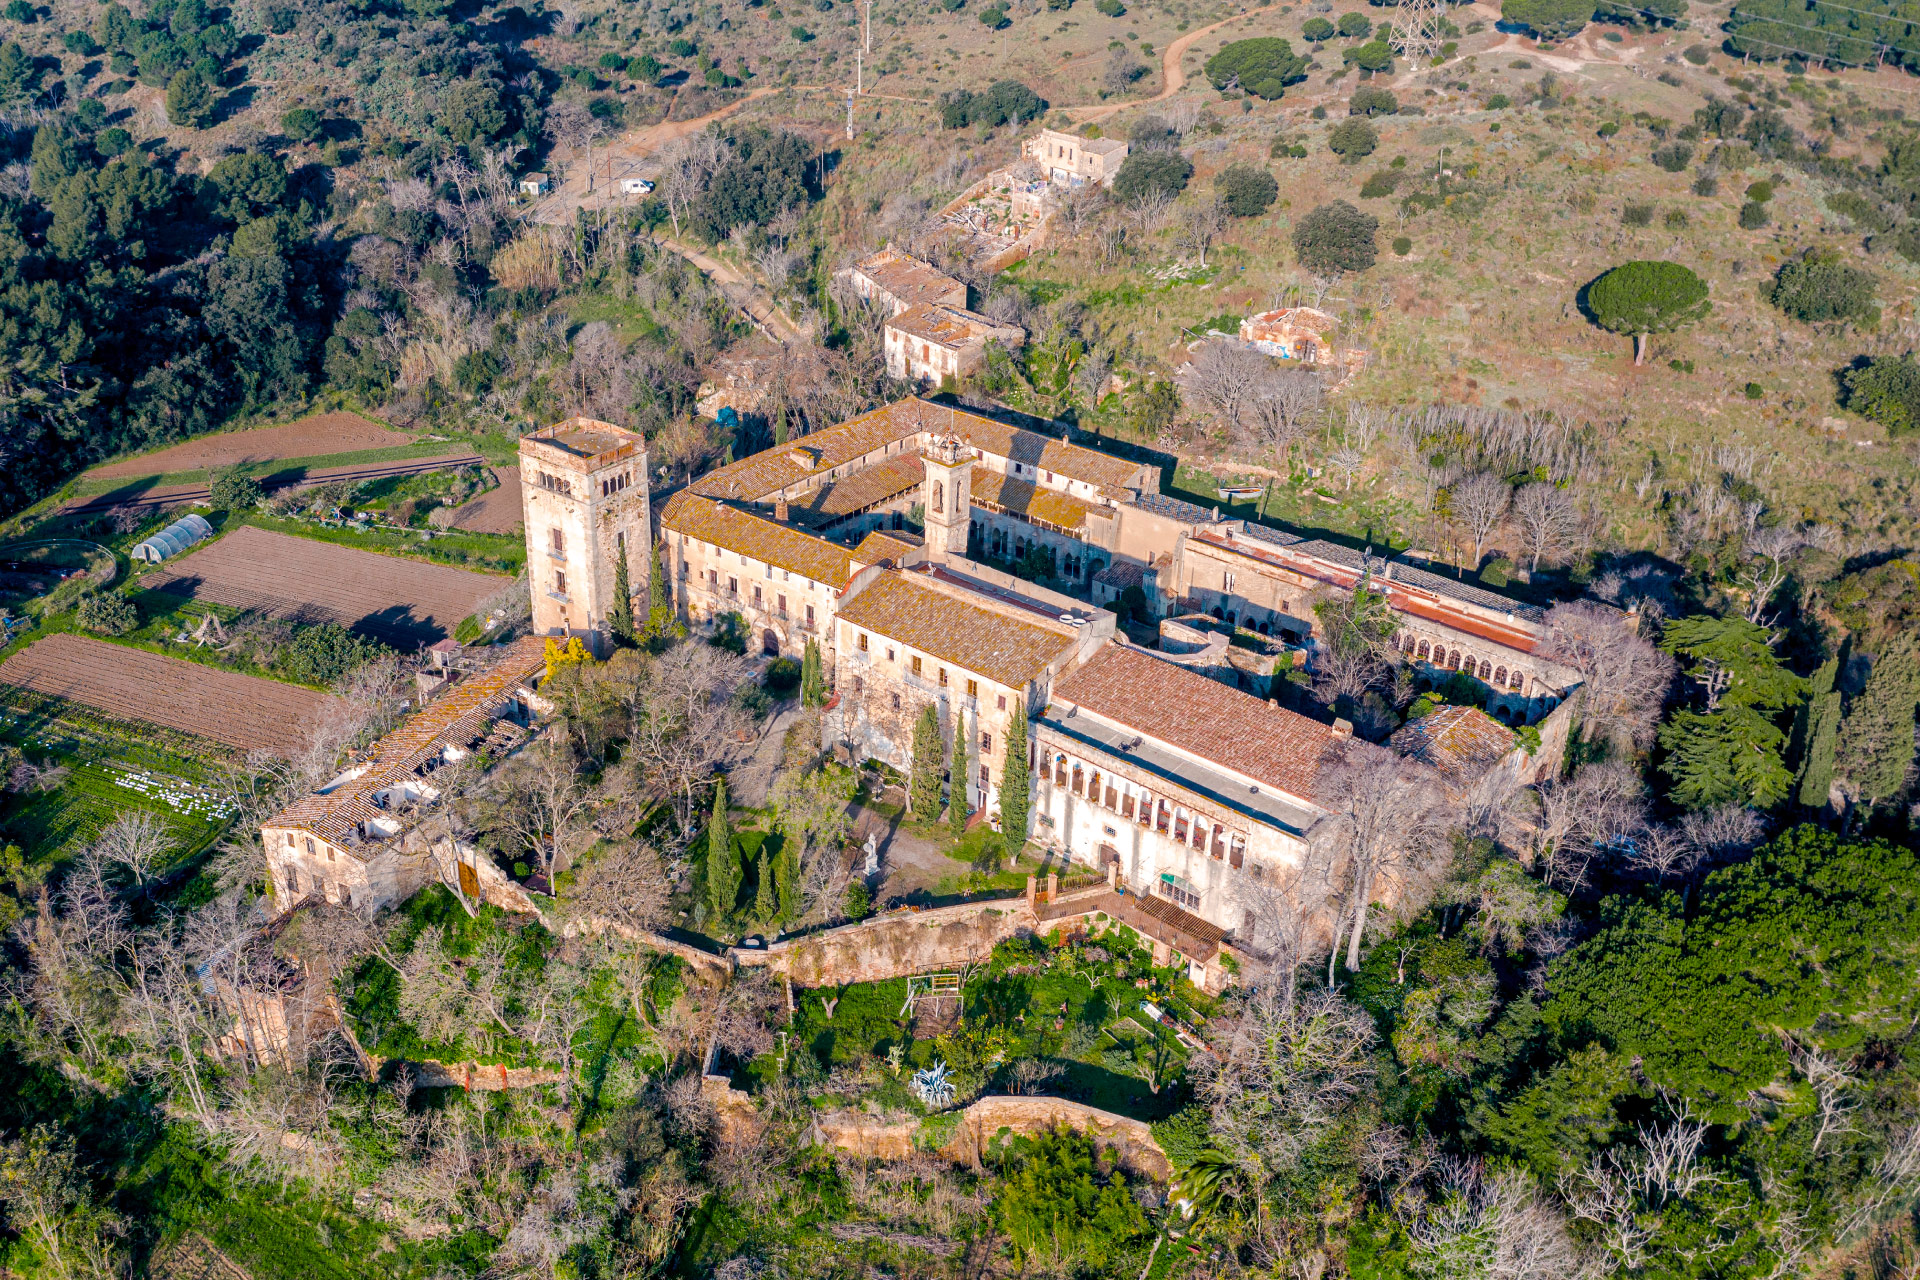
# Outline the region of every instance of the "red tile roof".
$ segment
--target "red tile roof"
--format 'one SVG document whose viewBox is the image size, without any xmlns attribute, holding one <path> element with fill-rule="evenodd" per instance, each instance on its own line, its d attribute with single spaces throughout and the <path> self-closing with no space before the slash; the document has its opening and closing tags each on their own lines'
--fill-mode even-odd
<svg viewBox="0 0 1920 1280">
<path fill-rule="evenodd" d="M 1390 736 L 1389 743 L 1395 751 L 1431 766 L 1456 788 L 1465 788 L 1480 780 L 1515 749 L 1517 740 L 1513 731 L 1475 706 L 1440 706 L 1425 716 L 1409 721 Z"/>
<path fill-rule="evenodd" d="M 1330 727 L 1133 648 L 1115 643 L 1105 647 L 1054 685 L 1054 703 L 1071 703 L 1151 738 L 1304 800 L 1317 800 L 1325 773 L 1354 744 L 1352 739 Z"/>
</svg>

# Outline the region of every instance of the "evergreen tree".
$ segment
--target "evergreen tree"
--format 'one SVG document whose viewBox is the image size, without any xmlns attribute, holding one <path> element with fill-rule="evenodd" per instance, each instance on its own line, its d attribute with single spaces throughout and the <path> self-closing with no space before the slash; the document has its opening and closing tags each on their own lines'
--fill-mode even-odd
<svg viewBox="0 0 1920 1280">
<path fill-rule="evenodd" d="M 1826 806 L 1834 774 L 1836 747 L 1841 719 L 1841 694 L 1833 688 L 1839 663 L 1836 657 L 1824 664 L 1814 675 L 1811 697 L 1802 709 L 1803 726 L 1799 735 L 1801 742 L 1797 799 L 1802 806 L 1816 809 Z"/>
<path fill-rule="evenodd" d="M 706 871 L 709 899 L 716 925 L 732 914 L 742 879 L 742 870 L 735 848 L 729 820 L 726 783 L 723 778 L 717 783 L 707 835 Z"/>
<path fill-rule="evenodd" d="M 1920 704 L 1920 637 L 1909 631 L 1897 635 L 1885 644 L 1876 658 L 1866 686 L 1847 711 L 1838 739 L 1837 768 L 1852 793 L 1871 806 L 1881 805 L 1899 795 L 1914 754 L 1915 711 Z"/>
<path fill-rule="evenodd" d="M 186 126 L 204 128 L 211 124 L 214 111 L 214 97 L 212 89 L 200 71 L 190 67 L 177 72 L 169 83 L 165 97 L 165 107 L 169 122 L 177 127 Z"/>
<path fill-rule="evenodd" d="M 969 809 L 967 800 L 969 748 L 964 714 L 956 712 L 949 786 L 949 827 L 956 841 L 964 835 Z"/>
<path fill-rule="evenodd" d="M 1000 797 L 1001 829 L 1008 856 L 1016 856 L 1025 845 L 1029 816 L 1029 796 L 1030 782 L 1027 761 L 1027 719 L 1023 700 L 1017 703 L 1006 739 Z"/>
<path fill-rule="evenodd" d="M 913 737 L 909 800 L 912 815 L 921 821 L 932 821 L 937 818 L 940 807 L 941 778 L 944 754 L 936 707 L 929 702 L 916 722 Z"/>
<path fill-rule="evenodd" d="M 608 626 L 615 644 L 623 648 L 635 647 L 638 642 L 627 558 L 623 551 L 617 555 L 613 599 L 608 619 Z"/>
<path fill-rule="evenodd" d="M 774 864 L 775 885 L 780 919 L 790 923 L 798 919 L 800 912 L 798 897 L 800 870 L 800 841 L 790 834 L 785 834 L 781 841 L 779 853 Z"/>
<path fill-rule="evenodd" d="M 763 925 L 770 923 L 775 917 L 777 906 L 772 859 L 763 846 L 758 863 L 757 876 L 758 880 L 755 903 L 755 921 Z"/>
<path fill-rule="evenodd" d="M 650 642 L 662 641 L 674 635 L 676 625 L 672 603 L 665 585 L 661 558 L 657 551 L 649 551 L 648 604 L 648 618 L 643 639 Z"/>
<path fill-rule="evenodd" d="M 822 654 L 816 641 L 809 637 L 804 646 L 800 689 L 803 707 L 814 708 L 824 706 L 828 697 L 828 686 L 824 675 Z"/>
</svg>

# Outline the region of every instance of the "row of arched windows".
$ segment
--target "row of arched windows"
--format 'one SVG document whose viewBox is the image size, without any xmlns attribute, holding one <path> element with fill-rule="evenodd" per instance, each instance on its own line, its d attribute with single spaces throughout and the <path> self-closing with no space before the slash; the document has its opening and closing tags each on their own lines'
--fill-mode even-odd
<svg viewBox="0 0 1920 1280">
<path fill-rule="evenodd" d="M 1450 671 L 1460 671 L 1500 691 L 1521 692 L 1526 676 L 1518 667 L 1510 668 L 1486 658 L 1478 658 L 1444 642 L 1418 638 L 1410 633 L 1402 633 L 1397 639 L 1398 648 L 1417 662 L 1423 662 Z"/>
<path fill-rule="evenodd" d="M 1152 794 L 1097 769 L 1057 753 L 1052 763 L 1052 779 L 1055 786 L 1082 797 L 1125 820 L 1129 821 L 1237 867 L 1244 865 L 1247 836 Z"/>
</svg>

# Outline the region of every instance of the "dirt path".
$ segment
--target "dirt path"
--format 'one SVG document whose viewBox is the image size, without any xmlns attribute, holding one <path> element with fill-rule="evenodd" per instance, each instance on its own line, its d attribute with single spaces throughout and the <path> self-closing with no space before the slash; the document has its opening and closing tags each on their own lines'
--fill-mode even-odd
<svg viewBox="0 0 1920 1280">
<path fill-rule="evenodd" d="M 1173 97 L 1185 87 L 1187 79 L 1181 64 L 1184 54 L 1200 39 L 1224 27 L 1279 10 L 1286 6 L 1275 4 L 1231 17 L 1185 34 L 1168 45 L 1162 56 L 1163 88 L 1154 97 L 1143 100 L 1065 108 L 1070 118 L 1081 124 L 1102 120 L 1124 109 L 1161 102 Z"/>
<path fill-rule="evenodd" d="M 775 302 L 759 283 L 730 265 L 691 246 L 664 236 L 656 236 L 654 242 L 686 259 L 709 276 L 734 305 L 744 313 L 767 335 L 784 344 L 804 340 L 804 332 Z"/>
</svg>

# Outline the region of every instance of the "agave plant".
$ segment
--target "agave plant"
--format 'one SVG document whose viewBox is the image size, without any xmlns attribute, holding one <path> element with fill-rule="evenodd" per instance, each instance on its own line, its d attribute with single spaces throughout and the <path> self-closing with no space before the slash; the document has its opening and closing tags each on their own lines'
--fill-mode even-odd
<svg viewBox="0 0 1920 1280">
<path fill-rule="evenodd" d="M 914 1073 L 910 1083 L 910 1088 L 923 1105 L 932 1110 L 939 1110 L 951 1105 L 955 1096 L 955 1086 L 949 1075 L 947 1064 L 943 1061 L 937 1061 L 928 1067 Z"/>
</svg>

